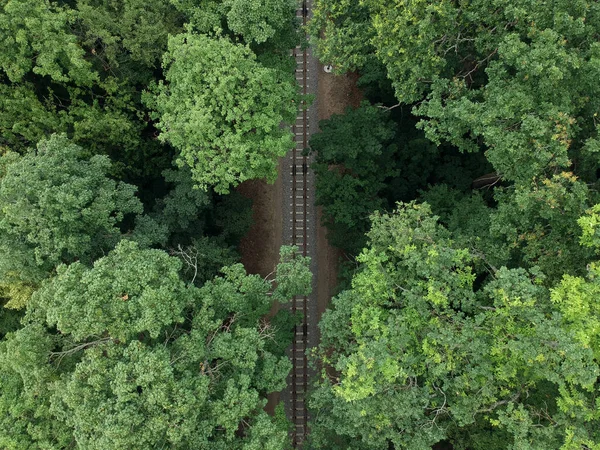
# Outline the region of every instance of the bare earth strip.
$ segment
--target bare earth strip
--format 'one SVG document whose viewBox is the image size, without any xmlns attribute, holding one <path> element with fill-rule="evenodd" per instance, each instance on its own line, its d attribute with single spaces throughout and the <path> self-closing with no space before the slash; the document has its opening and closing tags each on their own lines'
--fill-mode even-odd
<svg viewBox="0 0 600 450">
<path fill-rule="evenodd" d="M 237 188 L 238 192 L 253 201 L 253 224 L 251 228 L 241 241 L 239 248 L 243 265 L 249 274 L 258 274 L 265 277 L 274 269 L 278 261 L 279 249 L 282 244 L 282 225 L 281 214 L 282 192 L 280 175 L 275 184 L 270 185 L 263 180 L 253 180 L 245 182 Z"/>
<path fill-rule="evenodd" d="M 356 86 L 357 77 L 354 73 L 338 76 L 323 71 L 322 65 L 319 65 L 319 81 L 317 90 L 318 106 L 318 120 L 328 119 L 332 114 L 342 114 L 348 106 L 358 107 L 362 98 L 362 94 Z M 317 211 L 317 219 L 319 226 L 317 227 L 318 265 L 320 271 L 318 279 L 317 292 L 318 312 L 317 316 L 319 319 L 327 307 L 337 284 L 338 264 L 343 255 L 340 250 L 330 245 L 327 239 L 327 229 L 320 225 L 322 212 L 320 206 Z"/>
</svg>

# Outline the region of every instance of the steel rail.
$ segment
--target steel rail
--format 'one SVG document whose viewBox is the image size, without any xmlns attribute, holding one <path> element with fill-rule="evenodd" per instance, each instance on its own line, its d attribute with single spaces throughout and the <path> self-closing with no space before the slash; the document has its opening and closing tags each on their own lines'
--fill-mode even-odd
<svg viewBox="0 0 600 450">
<path fill-rule="evenodd" d="M 302 296 L 296 296 L 292 301 L 291 309 L 293 314 L 300 312 L 302 319 L 301 323 L 295 327 L 292 348 L 292 356 L 293 370 L 291 378 L 291 419 L 293 423 L 292 442 L 294 448 L 301 448 L 307 433 L 308 417 L 305 399 L 308 386 L 308 362 L 306 352 L 308 345 L 308 297 Z M 295 123 L 292 128 L 294 135 L 295 145 L 292 151 L 291 167 L 292 183 L 292 243 L 298 247 L 300 252 L 304 256 L 309 256 L 308 243 L 308 169 L 308 161 L 303 151 L 308 147 L 308 110 L 303 101 Z M 301 92 L 305 97 L 308 93 L 308 55 L 305 48 L 298 46 L 292 51 L 296 62 L 296 79 L 301 88 Z M 302 25 L 306 25 L 310 0 L 303 0 L 299 6 L 296 14 L 301 20 Z"/>
</svg>

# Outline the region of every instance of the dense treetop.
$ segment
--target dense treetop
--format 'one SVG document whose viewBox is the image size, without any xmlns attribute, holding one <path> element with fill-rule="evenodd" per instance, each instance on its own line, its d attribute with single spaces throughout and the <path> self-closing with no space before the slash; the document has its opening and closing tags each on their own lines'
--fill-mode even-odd
<svg viewBox="0 0 600 450">
<path fill-rule="evenodd" d="M 290 76 L 276 69 L 262 67 L 248 47 L 233 43 L 227 38 L 212 38 L 206 35 L 188 34 L 172 37 L 162 63 L 166 70 L 166 84 L 161 83 L 156 89 L 156 97 L 146 96 L 147 103 L 159 113 L 157 127 L 162 131 L 160 138 L 170 143 L 181 152 L 177 163 L 190 165 L 194 181 L 202 188 L 213 185 L 217 192 L 224 193 L 245 180 L 265 177 L 273 183 L 276 176 L 277 157 L 283 156 L 292 146 L 292 136 L 290 131 L 281 127 L 282 121 L 292 122 L 297 110 L 296 88 Z"/>
<path fill-rule="evenodd" d="M 4 449 L 142 449 L 166 447 L 184 449 L 280 449 L 289 447 L 288 423 L 280 406 L 274 418 L 263 411 L 268 393 L 283 389 L 291 365 L 284 352 L 297 319 L 286 312 L 267 316 L 275 300 L 284 303 L 293 295 L 307 295 L 312 283 L 307 261 L 292 248 L 282 248 L 280 267 L 270 279 L 247 274 L 239 262 L 238 244 L 252 222 L 251 200 L 228 190 L 248 178 L 275 178 L 276 159 L 291 146 L 291 132 L 281 125 L 294 119 L 299 103 L 289 49 L 299 42 L 294 0 L 246 3 L 234 1 L 140 0 L 0 0 L 0 447 Z"/>
<path fill-rule="evenodd" d="M 321 322 L 322 339 L 319 356 L 331 369 L 325 370 L 311 401 L 317 415 L 313 428 L 314 445 L 318 448 L 389 448 L 425 449 L 446 438 L 458 448 L 593 448 L 600 438 L 597 404 L 599 367 L 596 355 L 597 308 L 590 295 L 595 291 L 595 264 L 589 280 L 567 277 L 551 291 L 544 287 L 539 272 L 505 268 L 493 269 L 493 280 L 480 287 L 475 279 L 486 263 L 468 249 L 456 246 L 447 230 L 438 224 L 426 205 L 403 204 L 391 215 L 374 215 L 367 248 L 359 255 L 360 268 L 353 277 L 351 288 L 338 295 Z"/>
<path fill-rule="evenodd" d="M 295 84 L 290 49 L 300 42 L 295 0 L 0 0 L 0 447 L 10 449 L 284 449 L 289 447 L 289 425 L 280 406 L 274 417 L 264 413 L 267 393 L 283 389 L 291 364 L 285 354 L 298 319 L 283 311 L 270 314 L 273 304 L 310 291 L 309 261 L 284 246 L 272 279 L 246 274 L 236 248 L 252 221 L 251 203 L 234 188 L 249 179 L 275 180 L 278 160 L 293 144 L 289 125 L 303 101 Z M 598 120 L 600 112 L 600 3 L 589 0 L 410 0 L 314 0 L 314 16 L 308 27 L 317 55 L 339 73 L 356 71 L 365 101 L 321 123 L 307 150 L 315 156 L 316 195 L 331 242 L 345 251 L 338 292 L 321 321 L 321 344 L 311 353 L 318 373 L 310 399 L 312 449 L 429 449 L 439 442 L 461 449 L 600 449 L 600 287 L 600 186 Z"/>
<path fill-rule="evenodd" d="M 440 441 L 459 449 L 500 449 L 597 448 L 600 442 L 597 398 L 599 390 L 597 271 L 599 181 L 597 136 L 600 9 L 596 1 L 459 1 L 317 0 L 310 27 L 317 52 L 323 63 L 332 63 L 337 72 L 357 71 L 368 104 L 323 122 L 311 143 L 316 154 L 317 201 L 321 203 L 331 240 L 345 250 L 350 263 L 343 266 L 344 284 L 321 321 L 322 341 L 314 359 L 324 369 L 310 401 L 313 410 L 312 443 L 314 448 L 427 449 Z M 362 167 L 376 167 L 387 158 L 386 170 L 357 174 L 352 144 L 362 142 Z"/>
<path fill-rule="evenodd" d="M 181 261 L 161 250 L 141 249 L 134 242 L 122 241 L 114 250 L 88 268 L 78 262 L 58 268 L 58 274 L 33 295 L 23 327 L 7 336 L 0 345 L 0 411 L 0 444 L 5 448 L 78 446 L 82 448 L 144 449 L 162 445 L 177 448 L 229 449 L 234 448 L 284 448 L 287 437 L 287 424 L 268 417 L 263 410 L 266 393 L 283 388 L 291 364 L 283 352 L 288 336 L 287 328 L 273 326 L 263 317 L 270 309 L 274 298 L 284 301 L 290 298 L 279 295 L 270 296 L 274 283 L 289 286 L 284 295 L 307 295 L 311 285 L 308 261 L 301 257 L 290 260 L 291 248 L 282 251 L 282 275 L 270 280 L 247 274 L 239 263 L 223 269 L 223 276 L 212 279 L 199 288 L 184 282 L 180 277 Z M 300 281 L 291 286 L 287 281 L 291 271 Z M 286 313 L 282 312 L 278 321 L 284 325 Z"/>
<path fill-rule="evenodd" d="M 107 178 L 107 173 L 110 169 L 110 161 L 105 155 L 88 156 L 82 148 L 72 143 L 64 135 L 55 135 L 40 142 L 36 150 L 21 156 L 15 153 L 6 153 L 1 160 L 3 176 L 0 180 L 0 245 L 3 255 L 0 259 L 0 285 L 13 300 L 8 306 L 22 307 L 31 286 L 35 286 L 60 263 L 80 260 L 88 263 L 114 246 L 122 236 L 118 226 L 126 214 L 142 212 L 142 205 L 135 196 L 136 187 Z"/>
<path fill-rule="evenodd" d="M 317 29 L 325 28 L 324 39 L 316 42 L 322 57 L 338 64 L 338 70 L 361 68 L 374 55 L 385 68 L 399 101 L 406 104 L 419 103 L 414 112 L 423 118 L 420 124 L 434 142 L 448 141 L 465 151 L 477 151 L 483 144 L 489 161 L 504 178 L 527 184 L 531 178 L 566 168 L 584 152 L 596 147 L 597 132 L 593 116 L 598 110 L 599 46 L 596 38 L 600 23 L 600 9 L 596 1 L 558 1 L 551 4 L 535 0 L 489 2 L 485 1 L 455 2 L 409 2 L 365 0 L 358 3 L 335 0 L 322 0 L 317 3 L 312 36 L 318 36 Z M 341 39 L 344 35 L 357 36 L 353 39 Z"/>
</svg>

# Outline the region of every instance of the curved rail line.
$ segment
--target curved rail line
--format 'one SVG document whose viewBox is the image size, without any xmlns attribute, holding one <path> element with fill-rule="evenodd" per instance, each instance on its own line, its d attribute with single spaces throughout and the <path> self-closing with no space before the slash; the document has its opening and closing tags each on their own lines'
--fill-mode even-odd
<svg viewBox="0 0 600 450">
<path fill-rule="evenodd" d="M 288 160 L 291 166 L 289 168 L 292 178 L 292 193 L 291 197 L 292 211 L 291 223 L 292 229 L 292 244 L 297 246 L 303 256 L 310 256 L 308 236 L 309 193 L 308 178 L 308 159 L 302 152 L 308 147 L 309 131 L 309 111 L 305 104 L 301 109 L 292 128 L 295 138 L 295 145 Z M 293 448 L 301 448 L 307 433 L 308 416 L 305 400 L 308 384 L 308 364 L 306 352 L 308 347 L 309 329 L 308 324 L 309 318 L 308 297 L 299 296 L 293 298 L 291 307 L 292 313 L 300 313 L 302 321 L 295 329 L 291 355 L 293 366 L 293 371 L 291 375 L 291 417 L 294 427 L 292 434 Z M 296 79 L 303 95 L 308 94 L 309 72 L 307 50 L 300 45 L 293 50 L 293 55 L 296 61 Z M 310 0 L 302 0 L 296 13 L 302 24 L 306 26 L 310 5 Z"/>
</svg>

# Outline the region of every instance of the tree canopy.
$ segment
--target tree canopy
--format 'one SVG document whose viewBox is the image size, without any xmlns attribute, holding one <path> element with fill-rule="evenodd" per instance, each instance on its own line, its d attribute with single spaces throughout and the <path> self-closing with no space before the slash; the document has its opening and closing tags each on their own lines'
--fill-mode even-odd
<svg viewBox="0 0 600 450">
<path fill-rule="evenodd" d="M 292 134 L 285 126 L 293 121 L 300 103 L 289 50 L 300 42 L 294 1 L 82 0 L 3 0 L 0 9 L 0 447 L 8 449 L 42 448 L 131 449 L 165 448 L 194 449 L 280 449 L 289 447 L 288 423 L 280 405 L 274 417 L 263 411 L 268 393 L 283 389 L 291 364 L 284 351 L 292 339 L 297 318 L 286 312 L 269 315 L 275 300 L 283 304 L 293 295 L 308 295 L 312 283 L 307 261 L 292 248 L 281 249 L 281 265 L 270 280 L 248 274 L 239 262 L 238 245 L 252 222 L 251 201 L 230 189 L 252 178 L 276 178 L 276 159 L 292 147 Z"/>
<path fill-rule="evenodd" d="M 2 176 L 0 180 L 0 245 L 3 254 L 0 264 L 0 277 L 2 285 L 10 289 L 11 283 L 37 285 L 58 263 L 79 260 L 89 263 L 105 251 L 110 250 L 120 238 L 121 232 L 118 226 L 126 214 L 142 212 L 141 204 L 135 196 L 136 187 L 128 184 L 114 181 L 107 177 L 111 164 L 106 156 L 97 155 L 89 158 L 83 149 L 61 135 L 55 135 L 37 144 L 37 148 L 22 156 L 15 153 L 8 153 L 2 156 Z M 12 306 L 19 307 L 24 306 L 18 302 Z"/>
<path fill-rule="evenodd" d="M 286 424 L 269 417 L 263 410 L 266 393 L 283 389 L 290 364 L 279 343 L 291 333 L 288 329 L 274 327 L 263 316 L 271 309 L 273 281 L 287 287 L 285 295 L 308 294 L 311 284 L 307 260 L 301 257 L 291 260 L 285 256 L 293 249 L 283 251 L 282 279 L 265 280 L 255 275 L 247 275 L 240 264 L 224 268 L 223 275 L 207 282 L 200 288 L 184 283 L 179 274 L 182 262 L 161 250 L 142 249 L 134 242 L 122 241 L 111 253 L 95 262 L 91 268 L 77 262 L 59 267 L 57 276 L 45 283 L 33 296 L 22 328 L 8 335 L 0 345 L 0 408 L 2 412 L 0 442 L 5 449 L 33 446 L 60 448 L 66 445 L 102 449 L 141 449 L 163 445 L 173 448 L 229 449 L 234 448 L 284 448 L 287 437 Z M 284 281 L 294 272 L 303 281 L 292 286 Z M 288 299 L 283 295 L 276 295 L 281 302 Z"/>
<path fill-rule="evenodd" d="M 375 214 L 367 248 L 359 255 L 360 268 L 352 280 L 352 287 L 335 297 L 333 309 L 326 313 L 321 323 L 322 340 L 319 351 L 320 358 L 331 369 L 325 369 L 310 402 L 316 418 L 313 427 L 313 442 L 316 448 L 390 448 L 425 449 L 442 440 L 450 440 L 456 448 L 592 448 L 598 441 L 597 381 L 600 370 L 588 333 L 594 319 L 583 319 L 582 311 L 592 312 L 584 296 L 576 305 L 564 300 L 580 291 L 591 293 L 584 280 L 566 277 L 559 287 L 549 291 L 540 280 L 541 273 L 521 269 L 493 268 L 493 279 L 483 285 L 476 283 L 479 266 L 486 263 L 466 249 L 455 246 L 450 233 L 436 222 L 428 206 L 411 203 L 399 206 L 394 214 Z"/>
<path fill-rule="evenodd" d="M 584 0 L 554 2 L 550 5 L 536 0 L 490 2 L 482 1 L 465 2 L 425 1 L 406 2 L 366 0 L 358 3 L 333 0 L 320 0 L 316 5 L 313 34 L 320 56 L 339 65 L 339 70 L 359 69 L 373 56 L 383 63 L 400 102 L 406 104 L 419 103 L 413 111 L 422 118 L 421 125 L 434 142 L 447 141 L 464 151 L 476 151 L 482 148 L 495 169 L 506 179 L 524 183 L 557 170 L 565 169 L 596 145 L 597 131 L 592 117 L 597 111 L 598 47 L 595 36 L 600 25 L 600 10 L 597 3 Z M 319 40 L 316 30 L 324 28 L 324 38 Z M 348 34 L 353 39 L 341 39 Z"/>
<path fill-rule="evenodd" d="M 156 96 L 146 96 L 147 102 L 157 113 L 157 126 L 162 132 L 159 138 L 170 143 L 179 150 L 178 163 L 188 165 L 192 170 L 192 176 L 197 185 L 205 189 L 212 185 L 217 193 L 225 193 L 245 180 L 256 178 L 266 178 L 273 183 L 276 175 L 277 158 L 284 155 L 292 146 L 292 132 L 281 126 L 283 122 L 291 123 L 298 108 L 296 89 L 290 76 L 278 70 L 260 66 L 250 48 L 232 42 L 228 39 L 188 33 L 170 37 L 168 51 L 162 60 L 166 71 L 166 83 L 161 83 L 155 88 Z"/>
<path fill-rule="evenodd" d="M 368 216 L 375 210 L 385 205 L 386 201 L 380 194 L 391 177 L 397 173 L 392 155 L 396 149 L 393 142 L 396 130 L 395 124 L 389 120 L 387 113 L 366 103 L 356 110 L 348 109 L 344 115 L 337 115 L 320 123 L 320 132 L 313 137 L 310 142 L 311 151 L 315 153 L 315 162 L 312 166 L 316 176 L 316 186 L 317 204 L 324 207 L 324 221 L 330 231 L 329 240 L 333 245 L 358 253 L 364 244 L 363 234 L 368 230 Z"/>
<path fill-rule="evenodd" d="M 250 203 L 235 187 L 250 179 L 276 180 L 278 159 L 294 146 L 290 125 L 306 102 L 295 83 L 292 48 L 304 44 L 295 0 L 0 0 L 0 447 L 8 449 L 290 449 L 290 425 L 281 404 L 273 416 L 264 411 L 268 393 L 283 389 L 292 364 L 285 352 L 298 330 L 298 317 L 274 305 L 311 293 L 310 261 L 292 247 L 281 247 L 279 264 L 267 278 L 248 274 L 239 261 L 238 246 L 253 221 Z M 310 354 L 316 373 L 309 399 L 308 448 L 355 449 L 591 449 L 600 449 L 600 261 L 600 148 L 598 132 L 600 62 L 600 2 L 588 0 L 359 0 L 315 0 L 307 29 L 316 54 L 338 74 L 352 72 L 363 98 L 360 105 L 321 121 L 306 150 L 314 159 L 316 198 L 331 243 L 344 251 L 336 297 L 321 318 L 319 344 Z"/>
</svg>

